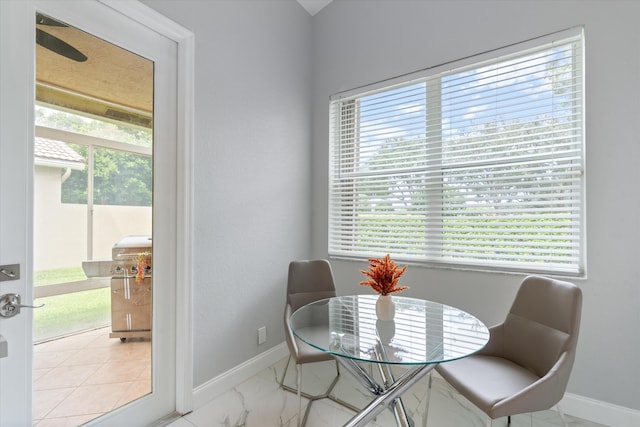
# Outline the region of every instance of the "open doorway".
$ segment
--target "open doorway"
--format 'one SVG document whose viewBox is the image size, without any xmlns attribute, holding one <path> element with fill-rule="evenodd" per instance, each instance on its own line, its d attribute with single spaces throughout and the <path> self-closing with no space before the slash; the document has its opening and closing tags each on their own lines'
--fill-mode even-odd
<svg viewBox="0 0 640 427">
<path fill-rule="evenodd" d="M 34 313 L 34 422 L 55 419 L 58 424 L 81 424 L 151 392 L 151 355 L 153 272 L 152 208 L 153 196 L 153 62 L 39 12 L 36 16 L 36 123 L 34 183 L 34 292 L 36 305 L 45 304 Z"/>
</svg>

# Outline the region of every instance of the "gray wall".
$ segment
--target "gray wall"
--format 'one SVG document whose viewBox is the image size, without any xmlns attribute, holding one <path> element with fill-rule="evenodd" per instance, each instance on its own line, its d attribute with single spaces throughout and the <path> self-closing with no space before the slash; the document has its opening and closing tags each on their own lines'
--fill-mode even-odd
<svg viewBox="0 0 640 427">
<path fill-rule="evenodd" d="M 308 256 L 310 236 L 309 156 L 310 146 L 311 17 L 293 0 L 269 1 L 222 1 L 146 0 L 146 4 L 195 33 L 195 160 L 194 313 L 194 385 L 198 386 L 283 341 L 282 315 L 288 261 Z M 257 327 L 267 326 L 267 343 L 257 346 Z"/>
<path fill-rule="evenodd" d="M 199 385 L 282 341 L 281 314 L 287 263 L 295 257 L 326 257 L 328 97 L 334 93 L 576 25 L 586 25 L 586 82 L 588 279 L 577 281 L 584 291 L 583 322 L 578 354 L 569 389 L 572 393 L 640 410 L 640 373 L 635 362 L 640 352 L 640 288 L 637 277 L 640 199 L 637 187 L 639 182 L 640 60 L 640 1 L 398 1 L 372 1 L 336 0 L 312 18 L 293 0 L 215 1 L 144 0 L 147 4 L 196 33 L 195 228 L 194 385 Z M 406 275 L 407 295 L 436 299 L 472 311 L 489 324 L 501 321 L 523 276 L 410 267 Z M 366 291 L 358 286 L 364 264 L 332 261 L 340 292 L 346 295 Z M 268 327 L 268 343 L 257 346 L 256 328 L 263 325 Z"/>
<path fill-rule="evenodd" d="M 313 84 L 312 255 L 320 258 L 327 255 L 327 183 L 328 99 L 331 94 L 577 25 L 585 25 L 586 51 L 586 118 L 588 279 L 575 281 L 584 291 L 583 321 L 576 362 L 568 392 L 640 410 L 640 370 L 636 367 L 640 348 L 640 288 L 638 277 L 640 229 L 639 223 L 640 199 L 639 183 L 640 139 L 638 129 L 640 118 L 640 1 L 455 1 L 368 1 L 336 0 L 313 18 Z M 475 313 L 489 325 L 504 318 L 522 276 L 423 268 L 411 266 L 402 283 L 411 286 L 406 295 L 429 298 L 461 307 Z M 351 294 L 365 291 L 356 284 L 364 277 L 357 272 L 366 265 L 354 262 L 331 261 L 341 294 Z"/>
</svg>

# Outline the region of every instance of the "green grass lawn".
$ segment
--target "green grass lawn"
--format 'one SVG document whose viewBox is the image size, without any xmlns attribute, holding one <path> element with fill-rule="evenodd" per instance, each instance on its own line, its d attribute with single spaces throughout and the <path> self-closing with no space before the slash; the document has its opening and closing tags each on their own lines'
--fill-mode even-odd
<svg viewBox="0 0 640 427">
<path fill-rule="evenodd" d="M 36 271 L 34 279 L 34 286 L 38 286 L 61 283 L 86 280 L 87 278 L 81 267 L 76 267 L 74 268 L 69 268 L 48 270 Z"/>
<path fill-rule="evenodd" d="M 97 289 L 36 299 L 33 305 L 45 304 L 45 306 L 34 311 L 34 342 L 40 341 L 84 330 L 105 326 L 111 324 L 110 313 L 110 288 Z M 83 280 L 87 279 L 80 267 L 76 269 L 63 269 L 35 272 L 35 286 Z"/>
</svg>

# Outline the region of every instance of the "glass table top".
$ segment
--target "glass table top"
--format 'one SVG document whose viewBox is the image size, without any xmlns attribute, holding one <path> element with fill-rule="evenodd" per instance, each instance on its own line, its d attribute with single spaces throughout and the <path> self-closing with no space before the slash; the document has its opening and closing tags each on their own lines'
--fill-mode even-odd
<svg viewBox="0 0 640 427">
<path fill-rule="evenodd" d="M 404 297 L 392 296 L 395 306 L 395 316 L 393 320 L 378 320 L 375 307 L 378 295 L 354 295 L 324 299 L 305 305 L 294 312 L 290 318 L 291 328 L 297 337 L 308 344 L 321 350 L 339 356 L 362 361 L 380 363 L 413 365 L 446 362 L 467 356 L 476 352 L 485 346 L 489 338 L 488 328 L 476 317 L 457 308 L 442 304 L 425 300 Z"/>
</svg>

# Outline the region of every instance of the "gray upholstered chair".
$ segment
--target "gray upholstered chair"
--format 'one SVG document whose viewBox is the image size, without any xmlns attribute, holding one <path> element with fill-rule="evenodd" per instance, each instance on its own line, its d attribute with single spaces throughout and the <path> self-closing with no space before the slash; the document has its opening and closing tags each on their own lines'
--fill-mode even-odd
<svg viewBox="0 0 640 427">
<path fill-rule="evenodd" d="M 302 365 L 308 363 L 334 360 L 331 355 L 312 347 L 300 340 L 293 334 L 289 321 L 291 314 L 300 307 L 311 302 L 336 296 L 335 286 L 332 272 L 329 262 L 325 260 L 307 260 L 303 261 L 292 261 L 289 266 L 286 300 L 284 314 L 285 338 L 290 351 L 290 355 L 280 381 L 280 386 L 287 391 L 297 393 L 299 401 L 298 418 L 298 426 L 305 425 L 312 401 L 329 396 L 338 379 L 339 372 L 337 362 L 336 365 L 337 375 L 326 392 L 320 395 L 311 395 L 302 391 Z M 284 380 L 290 362 L 293 357 L 297 368 L 297 390 L 285 385 Z M 302 396 L 310 400 L 303 418 L 301 418 Z"/>
<path fill-rule="evenodd" d="M 518 414 L 550 409 L 560 401 L 565 392 L 575 358 L 580 323 L 582 299 L 581 290 L 572 283 L 540 277 L 531 276 L 524 279 L 504 322 L 491 328 L 489 342 L 483 350 L 467 358 L 442 364 L 437 367 L 437 372 L 459 392 L 490 417 L 486 425 L 491 426 L 493 419 Z M 567 425 L 562 410 L 558 407 L 563 423 Z"/>
</svg>

